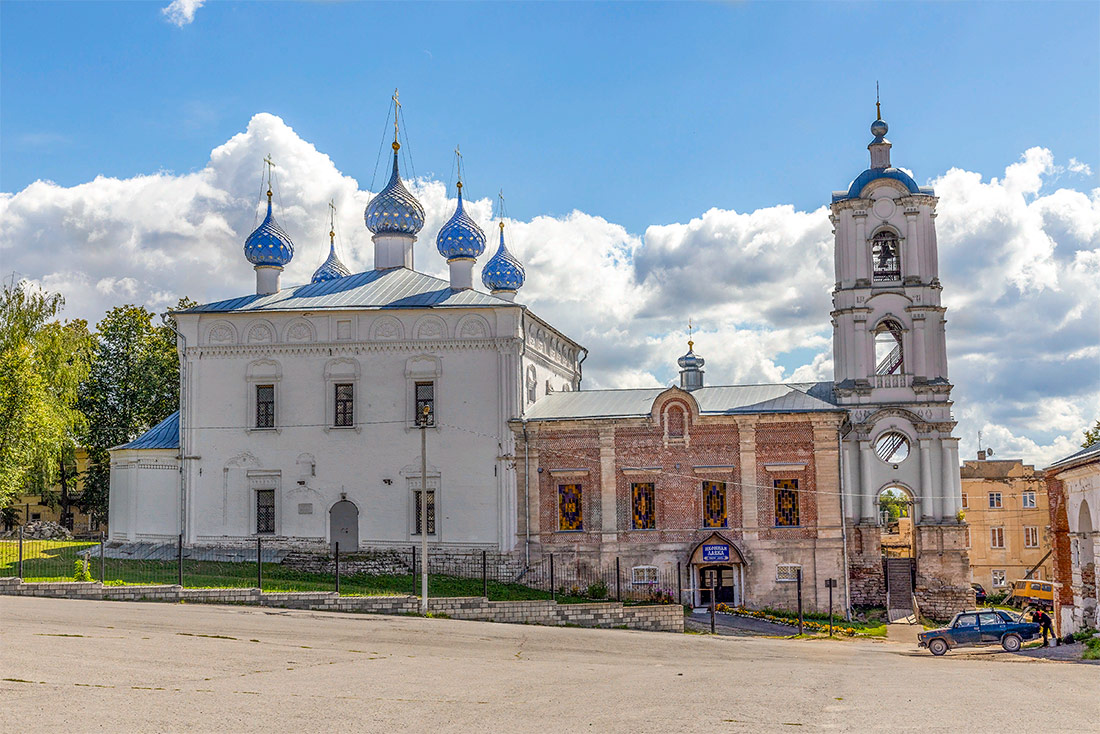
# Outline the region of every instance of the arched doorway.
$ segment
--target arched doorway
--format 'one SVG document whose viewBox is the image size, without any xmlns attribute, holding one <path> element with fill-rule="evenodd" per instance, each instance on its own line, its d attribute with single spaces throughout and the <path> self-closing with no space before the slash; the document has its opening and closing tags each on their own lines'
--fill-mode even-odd
<svg viewBox="0 0 1100 734">
<path fill-rule="evenodd" d="M 694 548 L 689 558 L 693 585 L 692 603 L 697 606 L 709 604 L 711 592 L 716 603 L 723 603 L 733 606 L 740 606 L 744 604 L 744 560 L 738 548 L 728 539 L 717 533 L 713 533 Z"/>
<path fill-rule="evenodd" d="M 881 529 L 881 547 L 888 617 L 891 622 L 906 618 L 913 614 L 913 596 L 915 585 L 916 563 L 914 515 L 915 502 L 907 487 L 892 485 L 882 489 L 878 496 L 879 522 Z"/>
<path fill-rule="evenodd" d="M 333 505 L 330 511 L 330 548 L 334 553 L 338 542 L 340 550 L 345 553 L 357 551 L 359 543 L 358 522 L 358 508 L 351 501 L 341 500 Z"/>
<path fill-rule="evenodd" d="M 1096 618 L 1097 606 L 1100 601 L 1100 596 L 1097 592 L 1096 555 L 1092 518 L 1088 501 L 1084 499 L 1079 509 L 1076 530 L 1078 537 L 1074 540 L 1078 545 L 1078 561 L 1076 570 L 1080 577 L 1080 585 L 1079 589 L 1084 625 L 1091 625 Z M 1075 596 L 1078 590 L 1074 588 Z"/>
</svg>

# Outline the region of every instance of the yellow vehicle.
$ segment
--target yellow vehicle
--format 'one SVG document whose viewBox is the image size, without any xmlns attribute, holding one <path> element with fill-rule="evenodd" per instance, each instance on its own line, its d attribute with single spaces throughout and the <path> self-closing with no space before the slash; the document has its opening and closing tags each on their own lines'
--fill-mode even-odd
<svg viewBox="0 0 1100 734">
<path fill-rule="evenodd" d="M 1028 579 L 1014 581 L 1012 592 L 1009 597 L 1008 602 L 1023 606 L 1038 606 L 1053 609 L 1054 587 L 1053 582 Z"/>
</svg>

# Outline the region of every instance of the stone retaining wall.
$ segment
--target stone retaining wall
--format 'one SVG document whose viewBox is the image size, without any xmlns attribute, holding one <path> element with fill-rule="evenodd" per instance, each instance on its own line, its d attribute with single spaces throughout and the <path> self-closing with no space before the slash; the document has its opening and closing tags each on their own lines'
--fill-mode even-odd
<svg viewBox="0 0 1100 734">
<path fill-rule="evenodd" d="M 353 553 L 341 553 L 340 563 L 342 576 L 358 574 L 383 575 L 404 575 L 412 572 L 413 558 L 412 546 L 400 548 L 382 548 L 358 550 Z M 434 545 L 429 550 L 429 573 L 450 575 L 480 579 L 482 567 L 482 550 L 472 549 L 451 549 Z M 282 562 L 284 566 L 305 572 L 316 573 L 335 573 L 335 562 L 331 553 L 313 553 L 297 550 L 288 553 Z M 485 560 L 488 577 L 493 580 L 514 581 L 522 570 L 522 563 L 511 554 L 485 550 Z M 417 547 L 417 566 L 421 565 Z"/>
<path fill-rule="evenodd" d="M 25 583 L 19 578 L 0 578 L 0 595 L 33 596 L 100 600 L 248 604 L 282 608 L 386 614 L 417 614 L 420 600 L 414 596 L 340 596 L 334 592 L 263 592 L 255 588 L 215 589 L 188 589 L 175 585 L 143 586 L 104 586 L 98 582 L 65 582 Z M 625 606 L 617 602 L 562 604 L 549 600 L 493 602 L 483 597 L 429 598 L 429 612 L 456 619 L 559 626 L 566 625 L 609 628 L 618 627 L 643 630 L 681 632 L 684 628 L 683 610 L 679 605 Z"/>
</svg>

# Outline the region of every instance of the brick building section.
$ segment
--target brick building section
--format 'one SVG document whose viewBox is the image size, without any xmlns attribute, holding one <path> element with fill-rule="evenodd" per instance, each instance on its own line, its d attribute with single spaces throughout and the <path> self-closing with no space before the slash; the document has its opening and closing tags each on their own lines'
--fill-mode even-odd
<svg viewBox="0 0 1100 734">
<path fill-rule="evenodd" d="M 795 564 L 802 567 L 806 607 L 824 609 L 827 604 L 826 578 L 840 578 L 840 605 L 845 591 L 837 434 L 844 413 L 701 415 L 681 391 L 673 389 L 656 399 L 651 417 L 591 418 L 529 422 L 525 444 L 522 427 L 517 426 L 518 507 L 525 508 L 525 464 L 530 462 L 530 515 L 520 518 L 519 533 L 522 542 L 530 522 L 530 549 L 532 562 L 551 552 L 562 559 L 561 568 L 606 567 L 619 559 L 625 576 L 633 566 L 650 565 L 675 571 L 679 562 L 687 588 L 693 583 L 692 551 L 715 533 L 730 542 L 744 560 L 743 602 L 749 607 L 794 607 L 795 584 L 777 580 L 778 564 Z M 799 527 L 775 527 L 774 481 L 781 479 L 798 480 Z M 565 484 L 582 485 L 583 531 L 559 531 L 558 487 Z M 649 530 L 632 528 L 632 484 L 651 482 L 655 487 L 656 528 Z M 726 482 L 727 525 L 723 528 L 704 527 L 703 482 Z"/>
<path fill-rule="evenodd" d="M 1046 481 L 1051 528 L 1054 565 L 1054 580 L 1059 584 L 1055 591 L 1055 618 L 1059 619 L 1060 607 L 1073 607 L 1072 573 L 1069 529 L 1064 482 L 1048 476 Z"/>
</svg>

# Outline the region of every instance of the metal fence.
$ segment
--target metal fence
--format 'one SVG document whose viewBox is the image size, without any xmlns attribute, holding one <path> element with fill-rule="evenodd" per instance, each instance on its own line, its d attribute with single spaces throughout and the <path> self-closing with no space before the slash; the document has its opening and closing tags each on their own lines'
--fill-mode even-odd
<svg viewBox="0 0 1100 734">
<path fill-rule="evenodd" d="M 258 538 L 253 545 L 234 547 L 192 547 L 177 543 L 107 543 L 104 538 L 65 540 L 26 539 L 19 537 L 0 540 L 0 577 L 19 577 L 27 581 L 99 581 L 108 585 L 141 585 L 174 584 L 190 588 L 258 588 L 269 591 L 332 591 L 354 595 L 419 595 L 423 559 L 419 548 L 411 545 L 382 553 L 312 554 L 291 551 Z M 684 596 L 679 569 L 624 566 L 618 559 L 598 566 L 548 554 L 526 568 L 505 557 L 479 550 L 460 554 L 428 551 L 429 592 L 431 596 L 483 596 L 493 600 L 552 599 L 568 602 L 587 600 L 618 600 L 630 602 L 673 603 Z"/>
</svg>

